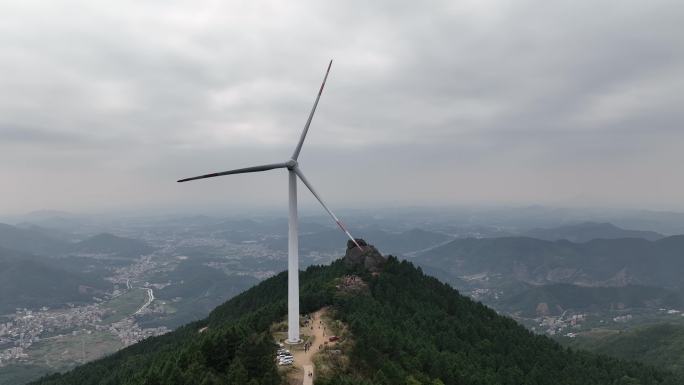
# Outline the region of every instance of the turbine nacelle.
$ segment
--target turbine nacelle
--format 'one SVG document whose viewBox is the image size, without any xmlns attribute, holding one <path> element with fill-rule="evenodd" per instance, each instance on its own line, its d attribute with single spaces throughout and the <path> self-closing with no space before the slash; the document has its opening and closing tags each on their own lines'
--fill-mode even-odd
<svg viewBox="0 0 684 385">
<path fill-rule="evenodd" d="M 286 168 L 289 170 L 293 170 L 298 167 L 298 163 L 296 160 L 292 159 L 290 159 L 290 160 L 284 163 Z"/>
</svg>

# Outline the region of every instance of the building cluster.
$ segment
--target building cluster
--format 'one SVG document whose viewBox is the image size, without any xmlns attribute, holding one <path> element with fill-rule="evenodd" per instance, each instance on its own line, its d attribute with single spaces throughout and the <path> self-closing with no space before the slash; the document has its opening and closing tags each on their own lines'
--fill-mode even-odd
<svg viewBox="0 0 684 385">
<path fill-rule="evenodd" d="M 142 257 L 134 263 L 116 269 L 114 276 L 109 278 L 110 281 L 116 284 L 121 284 L 123 287 L 130 288 L 130 281 L 131 277 L 140 277 L 147 273 L 158 270 L 162 267 L 159 262 L 154 260 L 152 255 L 148 255 Z"/>
<path fill-rule="evenodd" d="M 489 288 L 478 288 L 471 290 L 470 295 L 471 298 L 477 301 L 488 300 L 497 300 L 503 295 L 503 291 L 501 290 Z"/>
<path fill-rule="evenodd" d="M 4 366 L 4 364 L 11 361 L 19 360 L 29 357 L 24 351 L 23 347 L 13 347 L 0 351 L 0 368 Z"/>
<path fill-rule="evenodd" d="M 170 330 L 164 326 L 153 328 L 141 328 L 131 316 L 120 321 L 108 325 L 108 329 L 110 332 L 118 337 L 124 346 L 129 346 L 149 337 L 158 336 L 169 332 Z"/>
<path fill-rule="evenodd" d="M 625 315 L 617 316 L 613 318 L 613 321 L 619 323 L 625 323 L 631 320 L 632 320 L 633 316 L 631 314 L 627 314 Z"/>
<path fill-rule="evenodd" d="M 51 310 L 44 308 L 40 311 L 35 311 L 24 309 L 18 309 L 14 314 L 9 317 L 10 321 L 5 323 L 0 323 L 0 346 L 11 343 L 18 347 L 27 348 L 34 343 L 39 341 L 42 334 L 50 335 L 62 330 L 86 327 L 101 322 L 105 311 L 97 305 L 89 305 L 77 307 L 69 307 L 65 309 L 57 310 Z"/>
<path fill-rule="evenodd" d="M 586 319 L 586 314 L 575 314 L 567 316 L 564 314 L 558 317 L 552 316 L 544 316 L 539 321 L 539 326 L 544 333 L 551 336 L 561 334 L 568 329 L 579 329 L 581 325 Z M 566 335 L 575 333 L 568 332 Z"/>
<path fill-rule="evenodd" d="M 44 308 L 39 311 L 35 311 L 24 309 L 19 309 L 9 317 L 10 322 L 0 323 L 0 366 L 14 360 L 20 360 L 28 357 L 27 349 L 47 336 L 49 336 L 72 329 L 88 327 L 101 322 L 104 310 L 95 305 L 90 305 L 79 307 L 70 307 L 59 310 L 51 310 Z"/>
<path fill-rule="evenodd" d="M 112 324 L 103 324 L 102 320 L 106 315 L 108 310 L 101 308 L 99 304 L 90 305 L 54 310 L 45 309 L 38 311 L 23 309 L 17 310 L 14 314 L 8 317 L 9 322 L 0 322 L 0 367 L 12 362 L 28 358 L 31 346 L 43 339 L 67 333 L 77 333 L 78 329 L 88 333 L 92 330 L 112 332 L 126 346 L 130 345 L 148 337 L 160 335 L 170 331 L 165 327 L 149 328 L 141 329 L 132 316 Z"/>
</svg>

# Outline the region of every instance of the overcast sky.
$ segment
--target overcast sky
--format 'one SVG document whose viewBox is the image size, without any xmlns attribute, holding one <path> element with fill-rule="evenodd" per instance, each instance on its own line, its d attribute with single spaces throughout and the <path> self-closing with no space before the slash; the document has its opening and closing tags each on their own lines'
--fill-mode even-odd
<svg viewBox="0 0 684 385">
<path fill-rule="evenodd" d="M 248 1 L 92 0 L 68 1 L 4 0 L 0 4 L 0 213 L 17 213 L 40 209 L 91 211 L 142 208 L 173 210 L 213 206 L 276 206 L 286 203 L 286 173 L 281 170 L 177 185 L 177 178 L 287 159 L 292 152 L 330 58 L 334 59 L 330 77 L 300 159 L 303 171 L 333 207 L 466 204 L 602 205 L 684 210 L 684 2 L 672 1 L 339 1 Z M 302 204 L 312 203 L 307 195 L 301 194 Z"/>
</svg>

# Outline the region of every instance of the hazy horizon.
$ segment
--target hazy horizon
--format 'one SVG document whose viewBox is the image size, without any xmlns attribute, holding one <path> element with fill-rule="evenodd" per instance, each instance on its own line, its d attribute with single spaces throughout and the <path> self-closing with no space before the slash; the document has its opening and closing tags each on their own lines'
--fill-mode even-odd
<svg viewBox="0 0 684 385">
<path fill-rule="evenodd" d="M 5 218 L 26 218 L 31 217 L 44 218 L 65 216 L 84 217 L 126 218 L 141 217 L 179 217 L 196 216 L 219 217 L 282 217 L 287 218 L 287 207 L 279 203 L 246 205 L 237 202 L 232 205 L 215 205 L 198 203 L 177 207 L 164 207 L 160 206 L 142 207 L 120 207 L 108 209 L 82 209 L 70 210 L 64 209 L 42 208 L 34 210 L 10 212 L 0 212 L 0 222 Z M 404 205 L 400 204 L 388 205 L 381 205 L 369 203 L 360 203 L 356 205 L 339 205 L 334 209 L 340 213 L 379 215 L 386 213 L 408 213 L 412 212 L 425 213 L 433 211 L 447 214 L 466 211 L 482 213 L 486 212 L 510 210 L 514 211 L 535 210 L 550 212 L 561 211 L 572 213 L 592 213 L 599 217 L 608 213 L 636 213 L 640 212 L 684 215 L 684 210 L 670 209 L 651 209 L 637 206 L 633 207 L 623 206 L 597 205 L 571 205 L 561 206 L 537 204 L 474 203 L 422 205 Z M 306 203 L 302 204 L 300 199 L 299 211 L 301 218 L 310 217 L 318 217 L 329 219 L 328 215 L 316 201 L 306 199 Z"/>
</svg>

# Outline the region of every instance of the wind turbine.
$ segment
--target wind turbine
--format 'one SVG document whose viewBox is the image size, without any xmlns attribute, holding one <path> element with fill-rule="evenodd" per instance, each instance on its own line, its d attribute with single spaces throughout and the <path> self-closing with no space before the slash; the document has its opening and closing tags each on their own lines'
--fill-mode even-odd
<svg viewBox="0 0 684 385">
<path fill-rule="evenodd" d="M 178 182 L 185 182 L 195 180 L 236 174 L 258 172 L 275 169 L 284 168 L 288 169 L 289 193 L 288 272 L 288 343 L 293 344 L 301 342 L 299 331 L 299 285 L 298 274 L 299 270 L 298 251 L 298 223 L 297 200 L 297 176 L 303 182 L 339 227 L 359 249 L 364 250 L 352 236 L 335 214 L 330 210 L 299 168 L 298 158 L 322 93 L 332 64 L 332 59 L 328 66 L 322 83 L 297 145 L 290 159 L 285 162 L 256 166 L 209 174 L 178 180 Z"/>
</svg>

